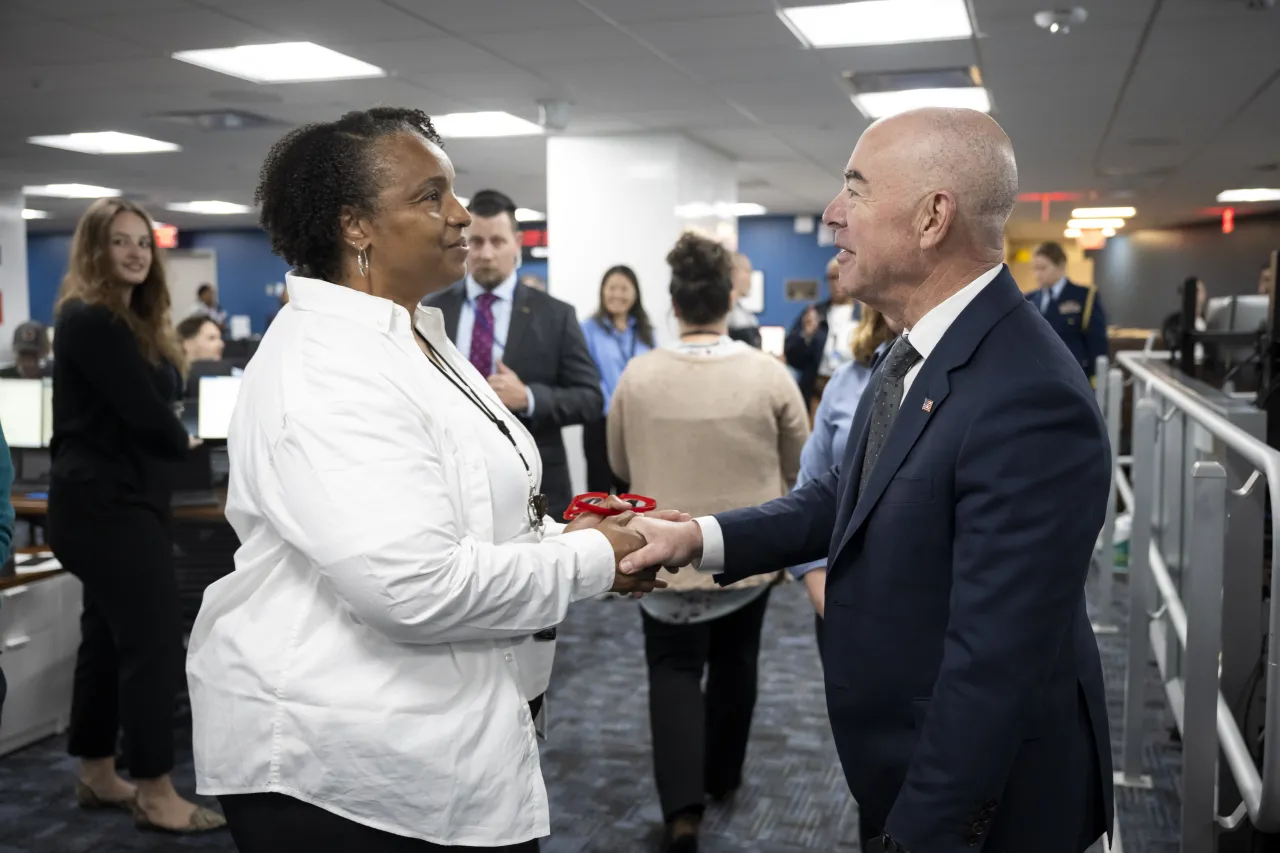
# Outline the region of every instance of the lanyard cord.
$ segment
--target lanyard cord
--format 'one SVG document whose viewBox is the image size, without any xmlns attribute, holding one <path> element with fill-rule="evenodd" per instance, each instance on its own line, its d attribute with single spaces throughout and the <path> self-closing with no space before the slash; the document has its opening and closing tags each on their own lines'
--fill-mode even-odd
<svg viewBox="0 0 1280 853">
<path fill-rule="evenodd" d="M 429 351 L 428 359 L 446 379 L 458 389 L 466 399 L 478 408 L 497 428 L 508 440 L 519 457 L 526 471 L 530 485 L 530 506 L 533 511 L 535 497 L 534 476 L 530 467 L 506 423 L 489 409 L 480 397 L 452 367 L 439 354 L 434 347 L 416 328 L 415 335 L 425 344 Z"/>
</svg>

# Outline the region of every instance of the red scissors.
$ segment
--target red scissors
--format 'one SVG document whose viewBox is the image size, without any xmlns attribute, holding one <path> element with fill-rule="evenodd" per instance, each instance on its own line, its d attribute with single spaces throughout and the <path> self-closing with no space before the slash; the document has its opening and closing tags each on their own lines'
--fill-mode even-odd
<svg viewBox="0 0 1280 853">
<path fill-rule="evenodd" d="M 586 512 L 602 516 L 614 516 L 628 511 L 638 513 L 649 512 L 656 508 L 656 500 L 649 497 L 632 494 L 621 494 L 616 497 L 630 505 L 626 510 L 620 510 L 604 506 L 609 494 L 600 492 L 591 492 L 576 496 L 563 514 L 565 521 L 571 521 Z"/>
</svg>

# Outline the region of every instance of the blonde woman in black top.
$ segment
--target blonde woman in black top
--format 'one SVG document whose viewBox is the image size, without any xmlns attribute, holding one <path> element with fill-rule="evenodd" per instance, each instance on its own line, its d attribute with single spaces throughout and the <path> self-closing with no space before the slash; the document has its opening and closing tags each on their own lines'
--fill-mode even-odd
<svg viewBox="0 0 1280 853">
<path fill-rule="evenodd" d="M 221 816 L 181 797 L 172 786 L 174 712 L 184 657 L 170 534 L 171 467 L 193 444 L 175 411 L 182 383 L 183 356 L 169 319 L 170 299 L 163 268 L 152 245 L 152 220 L 142 208 L 122 199 L 102 199 L 91 205 L 78 224 L 56 311 L 52 460 L 48 524 L 51 544 L 62 564 L 83 582 L 82 638 L 77 658 L 68 751 L 82 760 L 75 792 L 81 807 L 132 809 L 139 827 L 182 833 L 205 832 L 225 825 Z M 115 772 L 117 736 L 122 725 L 132 785 Z"/>
</svg>

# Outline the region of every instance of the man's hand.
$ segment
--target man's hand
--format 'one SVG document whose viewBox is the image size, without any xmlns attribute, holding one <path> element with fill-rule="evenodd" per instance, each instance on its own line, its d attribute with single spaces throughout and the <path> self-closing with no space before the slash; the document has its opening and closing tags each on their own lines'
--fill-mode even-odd
<svg viewBox="0 0 1280 853">
<path fill-rule="evenodd" d="M 677 569 L 688 564 L 701 556 L 703 544 L 701 527 L 693 520 L 681 521 L 637 516 L 632 518 L 627 528 L 642 535 L 647 544 L 622 560 L 619 567 L 622 572 L 632 574 L 654 567 Z"/>
<path fill-rule="evenodd" d="M 513 413 L 523 413 L 528 409 L 529 404 L 526 387 L 515 372 L 500 360 L 496 360 L 495 373 L 488 378 L 488 383 L 498 396 L 502 403 Z"/>
<path fill-rule="evenodd" d="M 628 523 L 635 517 L 633 513 L 627 512 L 617 516 L 605 517 L 597 524 L 589 525 L 603 533 L 613 547 L 616 563 L 621 562 L 623 558 L 644 546 L 645 541 L 639 532 L 629 528 Z M 638 598 L 649 591 L 666 587 L 666 583 L 656 578 L 656 569 L 634 573 L 624 573 L 619 569 L 615 569 L 615 579 L 610 591 L 623 594 L 632 594 Z"/>
<path fill-rule="evenodd" d="M 811 602 L 818 616 L 824 618 L 825 604 L 825 588 L 827 576 L 827 568 L 811 570 L 803 575 L 802 579 Z"/>
</svg>

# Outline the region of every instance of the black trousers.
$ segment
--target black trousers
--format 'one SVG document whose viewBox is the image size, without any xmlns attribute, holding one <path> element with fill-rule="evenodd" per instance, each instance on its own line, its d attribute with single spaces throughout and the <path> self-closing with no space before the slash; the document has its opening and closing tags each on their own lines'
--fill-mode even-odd
<svg viewBox="0 0 1280 853">
<path fill-rule="evenodd" d="M 757 693 L 758 656 L 762 626 L 770 594 L 767 590 L 747 606 L 713 621 L 687 625 L 674 625 L 658 621 L 642 611 L 650 693 L 649 699 L 655 778 L 664 818 L 669 821 L 682 812 L 702 812 L 706 796 L 721 797 L 739 788 Z M 701 684 L 705 667 L 707 676 L 705 696 Z"/>
<path fill-rule="evenodd" d="M 89 759 L 114 758 L 122 725 L 131 777 L 145 779 L 161 777 L 173 769 L 176 698 L 183 674 L 183 651 L 177 587 L 173 562 L 171 520 L 165 511 L 130 501 L 94 484 L 63 484 L 51 483 L 48 520 L 50 543 L 60 562 L 83 583 L 82 633 L 75 669 L 68 749 L 73 756 Z"/>
<path fill-rule="evenodd" d="M 508 853 L 537 853 L 539 847 L 537 839 L 519 844 L 494 848 L 443 846 L 378 830 L 339 816 L 312 804 L 279 793 L 261 793 L 218 797 L 239 853 L 386 853 L 423 853 L 427 851 L 470 850 L 504 851 Z"/>
<path fill-rule="evenodd" d="M 614 491 L 619 494 L 625 493 L 630 487 L 615 475 L 611 468 L 608 456 L 606 419 L 600 419 L 583 425 L 583 444 L 587 470 L 587 491 L 608 493 Z"/>
</svg>

